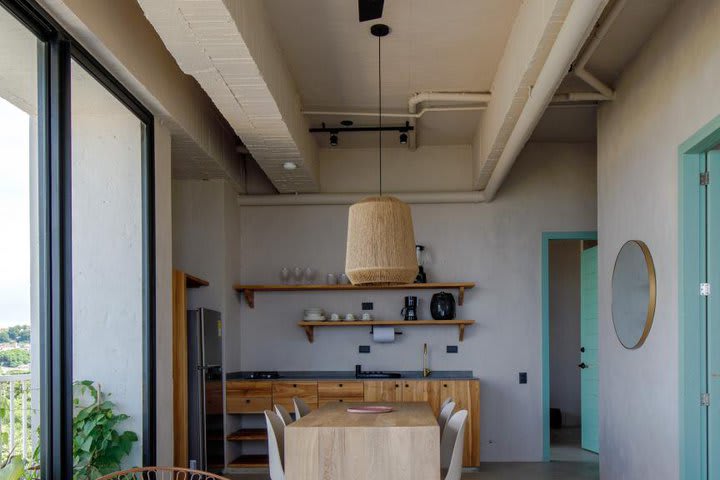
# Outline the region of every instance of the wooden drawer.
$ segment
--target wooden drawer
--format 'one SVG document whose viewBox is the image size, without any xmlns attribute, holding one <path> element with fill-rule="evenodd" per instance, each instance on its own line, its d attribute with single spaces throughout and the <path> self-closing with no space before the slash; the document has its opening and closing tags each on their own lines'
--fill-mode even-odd
<svg viewBox="0 0 720 480">
<path fill-rule="evenodd" d="M 353 404 L 362 403 L 364 399 L 361 397 L 320 397 L 318 403 L 318 407 L 321 407 L 326 404 L 329 403 L 337 402 Z"/>
<path fill-rule="evenodd" d="M 355 398 L 359 400 L 363 400 L 364 392 L 363 382 L 359 381 L 344 382 L 318 382 L 318 396 L 321 401 L 324 398 Z"/>
<path fill-rule="evenodd" d="M 402 399 L 402 380 L 398 379 L 396 380 L 387 380 L 365 381 L 364 384 L 364 401 L 369 402 L 400 402 Z"/>
<path fill-rule="evenodd" d="M 263 381 L 241 381 L 231 380 L 226 383 L 227 396 L 236 395 L 242 397 L 270 397 L 272 394 L 272 383 Z"/>
<path fill-rule="evenodd" d="M 229 414 L 248 413 L 262 413 L 266 410 L 272 410 L 272 397 L 244 397 L 237 395 L 232 395 L 228 392 L 227 401 L 227 411 Z"/>
<path fill-rule="evenodd" d="M 295 409 L 292 401 L 293 397 L 298 397 L 305 401 L 310 408 L 317 408 L 318 400 L 318 382 L 297 381 L 299 382 L 274 382 L 272 386 L 272 400 L 274 404 L 282 405 L 291 412 Z"/>
</svg>

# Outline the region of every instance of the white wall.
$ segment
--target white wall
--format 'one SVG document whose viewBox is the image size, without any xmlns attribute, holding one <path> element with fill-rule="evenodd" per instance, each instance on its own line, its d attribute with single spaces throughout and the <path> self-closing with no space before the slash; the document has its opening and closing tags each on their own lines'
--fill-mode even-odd
<svg viewBox="0 0 720 480">
<path fill-rule="evenodd" d="M 580 262 L 581 240 L 551 240 L 549 244 L 549 267 L 550 283 L 549 287 L 550 313 L 549 327 L 550 333 L 550 407 L 562 409 L 563 426 L 580 426 L 580 371 L 577 366 L 580 360 Z"/>
<path fill-rule="evenodd" d="M 678 373 L 678 145 L 720 113 L 720 97 L 717 93 L 720 74 L 720 57 L 717 46 L 720 42 L 720 2 L 713 0 L 685 0 L 676 6 L 619 80 L 615 101 L 604 104 L 599 113 L 598 128 L 598 174 L 600 369 L 600 449 L 601 475 L 603 479 L 677 478 L 679 474 Z M 654 259 L 657 276 L 657 303 L 654 325 L 643 347 L 634 351 L 625 350 L 616 339 L 612 325 L 610 282 L 614 260 L 621 245 L 631 238 L 647 242 Z"/>
<path fill-rule="evenodd" d="M 431 344 L 430 367 L 437 370 L 460 369 L 472 370 L 481 380 L 482 459 L 489 461 L 542 459 L 540 331 L 540 252 L 542 231 L 593 230 L 596 226 L 596 174 L 594 144 L 528 144 L 497 199 L 489 204 L 437 205 L 412 205 L 417 242 L 427 245 L 433 262 L 427 268 L 431 280 L 474 280 L 478 286 L 467 294 L 465 306 L 459 308 L 459 316 L 477 320 L 477 324 L 467 330 L 464 343 L 458 343 L 456 329 L 407 328 L 394 345 L 371 344 L 367 329 L 335 331 L 318 329 L 314 343 L 309 345 L 302 330 L 296 326 L 303 308 L 314 305 L 341 312 L 359 312 L 363 301 L 374 301 L 376 317 L 398 318 L 403 294 L 399 292 L 256 294 L 256 308 L 251 310 L 242 301 L 240 316 L 226 315 L 226 324 L 237 330 L 225 340 L 235 347 L 226 351 L 227 370 L 351 370 L 357 362 L 369 369 L 419 370 L 423 342 Z M 234 243 L 240 254 L 240 280 L 249 283 L 278 283 L 282 266 L 313 266 L 322 274 L 344 270 L 347 206 L 300 206 L 296 207 L 241 207 L 239 237 Z M 421 313 L 427 318 L 431 292 L 418 294 L 423 300 Z M 519 371 L 528 371 L 529 385 L 518 385 Z M 445 354 L 445 345 L 460 345 L 460 354 Z M 372 354 L 357 354 L 359 344 L 372 345 Z"/>
</svg>

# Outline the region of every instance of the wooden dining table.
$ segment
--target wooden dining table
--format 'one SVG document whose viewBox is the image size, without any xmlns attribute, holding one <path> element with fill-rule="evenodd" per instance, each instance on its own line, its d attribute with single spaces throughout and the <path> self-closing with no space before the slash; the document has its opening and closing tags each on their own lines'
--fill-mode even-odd
<svg viewBox="0 0 720 480">
<path fill-rule="evenodd" d="M 325 405 L 287 426 L 285 430 L 285 480 L 440 480 L 440 446 L 439 425 L 430 405 L 423 402 L 348 403 L 332 402 Z M 348 407 L 382 405 L 393 407 L 393 411 L 388 413 L 348 413 Z"/>
</svg>

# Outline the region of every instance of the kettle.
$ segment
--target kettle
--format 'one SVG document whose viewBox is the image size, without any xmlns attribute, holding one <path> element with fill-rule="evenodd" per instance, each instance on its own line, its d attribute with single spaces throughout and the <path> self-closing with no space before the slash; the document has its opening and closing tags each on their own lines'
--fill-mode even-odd
<svg viewBox="0 0 720 480">
<path fill-rule="evenodd" d="M 430 311 L 432 318 L 436 320 L 451 320 L 455 318 L 456 310 L 456 306 L 454 297 L 451 293 L 441 292 L 433 295 L 431 300 Z"/>
</svg>

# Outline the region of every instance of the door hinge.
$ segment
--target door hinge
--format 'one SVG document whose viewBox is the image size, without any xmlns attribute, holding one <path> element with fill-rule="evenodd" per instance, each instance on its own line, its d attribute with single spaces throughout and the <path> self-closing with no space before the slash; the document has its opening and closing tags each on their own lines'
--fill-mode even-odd
<svg viewBox="0 0 720 480">
<path fill-rule="evenodd" d="M 710 404 L 710 394 L 708 393 L 703 393 L 701 396 L 700 402 L 701 406 L 709 406 Z"/>
<path fill-rule="evenodd" d="M 710 184 L 710 173 L 708 172 L 704 172 L 700 173 L 700 185 L 702 186 L 706 186 Z"/>
<path fill-rule="evenodd" d="M 711 287 L 709 283 L 701 283 L 700 286 L 700 295 L 703 296 L 710 296 L 711 291 Z"/>
</svg>

